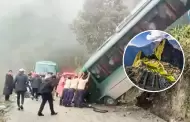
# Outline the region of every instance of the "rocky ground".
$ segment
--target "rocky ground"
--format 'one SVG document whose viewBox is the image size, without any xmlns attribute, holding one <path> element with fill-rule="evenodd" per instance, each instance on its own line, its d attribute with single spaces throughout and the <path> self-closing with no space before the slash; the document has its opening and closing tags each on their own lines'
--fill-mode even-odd
<svg viewBox="0 0 190 122">
<path fill-rule="evenodd" d="M 8 118 L 6 117 L 8 116 L 6 116 L 9 111 L 11 110 L 12 106 L 11 107 L 12 102 L 4 102 L 4 101 L 2 98 L 0 101 L 0 122 L 6 122 Z"/>
</svg>

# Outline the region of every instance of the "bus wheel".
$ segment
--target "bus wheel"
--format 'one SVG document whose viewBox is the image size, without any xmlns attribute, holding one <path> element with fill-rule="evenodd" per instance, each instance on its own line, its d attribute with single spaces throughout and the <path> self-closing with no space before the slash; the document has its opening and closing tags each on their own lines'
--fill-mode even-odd
<svg viewBox="0 0 190 122">
<path fill-rule="evenodd" d="M 108 96 L 104 98 L 104 104 L 107 106 L 112 106 L 117 105 L 117 101 L 112 98 Z"/>
</svg>

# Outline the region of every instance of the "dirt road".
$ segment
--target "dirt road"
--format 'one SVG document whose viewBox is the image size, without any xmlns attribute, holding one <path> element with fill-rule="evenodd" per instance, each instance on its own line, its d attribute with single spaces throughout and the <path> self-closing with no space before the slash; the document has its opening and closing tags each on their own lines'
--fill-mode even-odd
<svg viewBox="0 0 190 122">
<path fill-rule="evenodd" d="M 25 107 L 25 110 L 23 111 L 17 111 L 16 105 L 15 103 L 15 107 L 8 113 L 8 121 L 6 122 L 65 122 L 63 121 L 68 122 L 165 122 L 165 121 L 151 114 L 144 112 L 140 111 L 133 113 L 135 112 L 124 111 L 120 111 L 120 109 L 116 110 L 112 108 L 109 108 L 109 112 L 107 113 L 99 113 L 95 112 L 91 109 L 83 108 L 84 109 L 74 108 L 67 108 L 60 106 L 59 106 L 57 101 L 55 101 L 55 109 L 58 113 L 58 115 L 56 116 L 51 116 L 49 111 L 49 107 L 48 104 L 46 105 L 43 113 L 46 115 L 43 117 L 39 117 L 38 118 L 37 113 L 40 103 L 40 101 L 33 101 L 30 99 L 26 99 L 24 107 Z"/>
</svg>

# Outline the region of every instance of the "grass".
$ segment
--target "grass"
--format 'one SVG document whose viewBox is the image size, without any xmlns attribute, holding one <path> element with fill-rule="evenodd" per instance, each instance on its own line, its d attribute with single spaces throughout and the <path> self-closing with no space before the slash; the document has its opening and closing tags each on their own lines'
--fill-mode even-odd
<svg viewBox="0 0 190 122">
<path fill-rule="evenodd" d="M 162 76 L 167 80 L 170 82 L 175 82 L 176 80 L 173 76 L 173 75 L 167 72 L 164 67 L 160 62 L 161 61 L 151 60 L 147 59 L 149 58 L 145 58 L 141 59 L 138 59 L 140 60 L 136 61 L 135 65 L 132 66 L 139 67 L 142 65 L 144 65 L 149 71 L 160 74 Z"/>
</svg>

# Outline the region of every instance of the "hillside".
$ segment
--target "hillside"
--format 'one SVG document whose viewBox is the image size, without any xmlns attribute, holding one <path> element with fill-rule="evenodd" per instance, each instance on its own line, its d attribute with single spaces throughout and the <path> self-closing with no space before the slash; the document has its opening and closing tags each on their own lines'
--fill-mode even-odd
<svg viewBox="0 0 190 122">
<path fill-rule="evenodd" d="M 174 28 L 167 31 L 172 35 L 177 39 L 178 39 L 184 51 L 185 59 L 185 67 L 182 76 L 178 82 L 170 89 L 163 92 L 152 94 L 153 93 L 148 94 L 146 93 L 140 97 L 139 98 L 143 103 L 147 101 L 146 99 L 147 95 L 152 96 L 151 104 L 149 104 L 149 110 L 155 114 L 168 121 L 173 122 L 190 122 L 190 86 L 190 60 L 190 49 L 190 25 L 185 25 L 181 26 L 177 26 Z"/>
<path fill-rule="evenodd" d="M 159 45 L 155 48 L 154 53 L 155 55 L 158 59 L 159 60 L 170 63 L 170 64 L 179 68 L 182 70 L 183 66 L 183 62 L 184 62 L 183 58 L 183 54 L 182 51 L 176 48 L 175 49 L 171 43 L 168 43 L 170 42 L 166 39 L 164 40 L 162 40 Z"/>
</svg>

